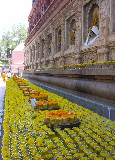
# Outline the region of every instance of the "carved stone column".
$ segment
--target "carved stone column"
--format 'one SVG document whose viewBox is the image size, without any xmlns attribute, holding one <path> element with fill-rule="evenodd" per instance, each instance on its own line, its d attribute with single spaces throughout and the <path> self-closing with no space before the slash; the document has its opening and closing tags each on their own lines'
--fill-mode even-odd
<svg viewBox="0 0 115 160">
<path fill-rule="evenodd" d="M 44 63 L 43 64 L 45 68 L 46 66 L 47 62 L 46 64 L 47 51 L 47 38 L 45 34 L 44 43 L 45 41 L 44 52 Z"/>
<path fill-rule="evenodd" d="M 101 47 L 97 50 L 98 57 L 98 61 L 100 62 L 107 61 L 108 59 L 109 50 L 107 46 L 107 40 L 109 33 L 109 26 L 108 28 L 110 19 L 110 14 L 107 13 L 110 13 L 110 1 L 108 0 L 104 1 L 100 0 L 102 1 L 99 1 L 100 13 L 99 28 L 99 38 Z"/>
<path fill-rule="evenodd" d="M 37 60 L 37 42 L 35 40 L 35 64 Z"/>
<path fill-rule="evenodd" d="M 64 56 L 59 59 L 60 63 L 60 67 L 61 66 L 65 65 L 65 57 Z"/>
<path fill-rule="evenodd" d="M 29 53 L 27 49 L 25 54 L 26 58 L 26 64 L 28 67 L 29 61 Z M 25 62 L 24 61 L 24 63 L 25 63 Z"/>
<path fill-rule="evenodd" d="M 99 28 L 99 38 L 102 45 L 106 45 L 107 43 L 107 39 L 109 32 L 109 26 L 108 28 L 110 19 L 110 14 L 107 13 L 110 13 L 110 1 L 108 0 L 105 1 L 101 0 L 99 5 L 100 9 L 100 13 Z"/>
<path fill-rule="evenodd" d="M 30 46 L 29 49 L 29 61 L 31 65 L 32 59 L 32 50 Z"/>
<path fill-rule="evenodd" d="M 61 26 L 61 36 L 62 34 L 61 41 L 61 66 L 63 64 L 64 65 L 65 64 L 64 61 L 65 58 L 64 57 L 65 43 L 66 42 L 65 39 L 65 16 L 62 17 Z"/>
<path fill-rule="evenodd" d="M 78 1 L 76 6 L 75 4 L 74 7 L 73 6 L 75 12 L 76 22 L 76 27 L 75 40 L 75 44 L 74 55 L 73 59 L 74 57 L 74 62 L 77 64 L 81 63 L 81 60 L 80 49 L 82 45 L 82 22 L 81 24 L 82 20 L 82 13 L 83 15 L 82 10 L 82 1 Z"/>
<path fill-rule="evenodd" d="M 112 32 L 110 36 L 108 38 L 108 43 L 107 43 L 110 49 L 109 55 L 109 59 L 110 61 L 115 60 L 115 33 Z"/>
<path fill-rule="evenodd" d="M 42 38 L 40 36 L 40 56 L 39 57 L 41 62 L 42 56 Z"/>
<path fill-rule="evenodd" d="M 36 40 L 36 63 L 38 63 L 38 59 L 40 58 L 40 41 L 38 40 Z"/>
<path fill-rule="evenodd" d="M 110 0 L 110 31 L 115 33 L 115 0 Z"/>
<path fill-rule="evenodd" d="M 109 50 L 108 48 L 101 48 L 97 50 L 98 58 L 98 62 L 108 61 L 106 60 L 108 60 L 108 56 Z"/>
<path fill-rule="evenodd" d="M 52 24 L 51 28 L 52 40 L 51 55 L 52 58 L 53 56 L 53 55 L 55 52 L 55 30 Z"/>
</svg>

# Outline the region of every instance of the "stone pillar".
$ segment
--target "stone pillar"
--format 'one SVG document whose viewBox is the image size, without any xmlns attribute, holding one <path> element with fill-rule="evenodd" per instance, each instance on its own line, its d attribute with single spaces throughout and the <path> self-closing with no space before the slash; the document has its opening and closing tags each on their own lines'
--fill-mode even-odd
<svg viewBox="0 0 115 160">
<path fill-rule="evenodd" d="M 104 1 L 100 0 L 102 1 L 99 1 L 100 11 L 99 27 L 99 39 L 101 43 L 101 47 L 97 50 L 98 60 L 100 62 L 106 61 L 108 60 L 108 56 L 109 50 L 107 46 L 107 40 L 109 33 L 109 26 L 108 28 L 110 19 L 110 14 L 108 14 L 110 10 L 110 1 L 108 0 Z"/>
<path fill-rule="evenodd" d="M 40 56 L 39 57 L 41 62 L 42 54 L 42 38 L 40 36 Z"/>
<path fill-rule="evenodd" d="M 62 34 L 61 41 L 61 54 L 60 65 L 64 65 L 65 64 L 64 51 L 66 46 L 65 42 L 66 42 L 65 38 L 66 40 L 65 34 L 66 30 L 65 32 L 65 17 L 63 14 L 61 24 L 61 36 Z"/>
<path fill-rule="evenodd" d="M 109 34 L 110 36 L 108 38 L 108 45 L 110 49 L 109 58 L 110 62 L 111 60 L 115 60 L 115 52 L 114 54 L 115 48 L 115 0 L 110 0 L 110 21 L 109 30 Z"/>
<path fill-rule="evenodd" d="M 36 63 L 39 57 L 39 44 L 37 40 L 36 41 L 35 45 L 36 43 Z"/>
<path fill-rule="evenodd" d="M 100 13 L 99 26 L 99 38 L 101 42 L 102 45 L 105 46 L 106 46 L 107 42 L 107 38 L 109 33 L 109 26 L 108 28 L 110 19 L 110 14 L 108 14 L 110 10 L 110 4 L 109 6 L 110 2 L 109 0 L 103 1 L 101 0 L 99 5 L 100 9 Z"/>
<path fill-rule="evenodd" d="M 75 2 L 74 9 L 76 20 L 76 25 L 75 40 L 75 44 L 74 55 L 73 60 L 74 58 L 74 63 L 79 64 L 81 63 L 81 58 L 80 51 L 82 44 L 82 22 L 81 24 L 82 20 L 82 2 L 80 1 L 78 1 L 77 6 Z"/>
<path fill-rule="evenodd" d="M 115 0 L 110 0 L 110 26 L 111 32 L 115 32 Z"/>
<path fill-rule="evenodd" d="M 26 69 L 27 64 L 26 60 L 27 56 L 26 52 L 28 51 L 24 50 L 24 69 Z"/>
<path fill-rule="evenodd" d="M 30 46 L 29 51 L 29 61 L 31 65 L 32 59 L 32 50 Z"/>
<path fill-rule="evenodd" d="M 54 32 L 54 27 L 52 26 L 51 25 L 52 29 L 51 27 L 52 40 L 51 53 L 51 57 L 53 57 L 54 50 L 55 40 L 54 34 L 55 30 Z"/>
<path fill-rule="evenodd" d="M 51 30 L 52 38 L 52 43 L 51 50 L 50 63 L 49 61 L 50 65 L 49 63 L 50 66 L 48 67 L 53 67 L 54 65 L 54 61 L 53 57 L 55 52 L 55 44 L 56 46 L 55 41 L 55 30 L 52 24 L 51 28 L 52 26 Z"/>
<path fill-rule="evenodd" d="M 107 61 L 108 60 L 108 56 L 109 50 L 108 48 L 101 48 L 97 50 L 98 60 L 100 62 Z"/>
<path fill-rule="evenodd" d="M 24 62 L 27 66 L 28 62 L 28 57 L 27 52 L 28 54 L 27 50 L 25 50 L 24 57 Z"/>
<path fill-rule="evenodd" d="M 47 54 L 47 36 L 45 34 L 44 43 L 45 43 L 44 50 L 44 60 L 46 60 Z"/>
</svg>

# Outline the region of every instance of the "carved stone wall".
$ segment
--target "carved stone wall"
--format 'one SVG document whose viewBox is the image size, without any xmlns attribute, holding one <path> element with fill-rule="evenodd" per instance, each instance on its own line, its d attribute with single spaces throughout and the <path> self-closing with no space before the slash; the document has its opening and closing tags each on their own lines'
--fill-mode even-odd
<svg viewBox="0 0 115 160">
<path fill-rule="evenodd" d="M 111 60 L 115 60 L 115 46 L 114 48 L 115 40 L 115 16 L 114 12 L 115 0 L 62 0 L 64 1 L 59 0 L 57 1 L 55 0 L 50 3 L 50 0 L 48 3 L 48 9 L 44 11 L 43 15 L 41 17 L 27 37 L 25 44 L 25 54 L 27 58 L 25 58 L 25 64 L 26 68 L 32 68 L 36 69 L 42 67 L 53 67 L 63 65 L 68 65 L 78 63 L 101 62 Z M 32 10 L 30 16 L 34 16 L 34 12 Z M 39 4 L 36 0 L 34 7 Z M 39 48 L 38 46 L 39 43 Z"/>
</svg>

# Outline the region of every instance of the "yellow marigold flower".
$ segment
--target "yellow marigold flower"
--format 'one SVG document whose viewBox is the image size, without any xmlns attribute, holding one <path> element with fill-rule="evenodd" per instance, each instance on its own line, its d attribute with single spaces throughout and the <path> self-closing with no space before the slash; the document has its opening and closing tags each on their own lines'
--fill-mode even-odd
<svg viewBox="0 0 115 160">
<path fill-rule="evenodd" d="M 21 156 L 20 155 L 19 153 L 13 153 L 12 156 L 13 158 L 17 158 Z"/>
<path fill-rule="evenodd" d="M 62 154 L 60 153 L 56 153 L 55 152 L 54 157 L 59 158 L 57 157 L 62 157 Z"/>
<path fill-rule="evenodd" d="M 39 148 L 40 147 L 44 146 L 44 143 L 42 142 L 36 142 L 36 144 Z"/>
<path fill-rule="evenodd" d="M 65 160 L 65 158 L 63 157 L 57 157 L 56 160 Z"/>
<path fill-rule="evenodd" d="M 24 160 L 31 160 L 31 158 L 27 156 L 28 157 L 24 157 Z"/>
<path fill-rule="evenodd" d="M 35 155 L 34 158 L 34 160 L 41 160 L 42 159 L 41 155 Z"/>
<path fill-rule="evenodd" d="M 53 155 L 51 154 L 48 154 L 44 155 L 44 158 L 51 159 L 49 158 L 53 158 Z"/>
<path fill-rule="evenodd" d="M 22 152 L 21 155 L 23 156 L 27 156 L 28 154 L 28 152 Z"/>
<path fill-rule="evenodd" d="M 4 158 L 4 160 L 12 160 L 9 158 Z"/>
<path fill-rule="evenodd" d="M 43 142 L 43 139 L 40 137 L 39 136 L 36 140 L 36 142 Z"/>
<path fill-rule="evenodd" d="M 73 143 L 73 140 L 70 138 L 66 138 L 65 141 L 65 143 Z"/>
</svg>

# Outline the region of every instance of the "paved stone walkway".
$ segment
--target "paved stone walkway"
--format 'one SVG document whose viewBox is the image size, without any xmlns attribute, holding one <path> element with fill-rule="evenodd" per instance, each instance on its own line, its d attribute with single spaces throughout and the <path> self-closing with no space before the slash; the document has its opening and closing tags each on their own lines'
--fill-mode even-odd
<svg viewBox="0 0 115 160">
<path fill-rule="evenodd" d="M 2 160 L 1 150 L 2 144 L 3 128 L 2 129 L 3 116 L 4 104 L 4 100 L 5 94 L 6 84 L 3 82 L 1 76 L 0 78 L 0 160 Z"/>
</svg>

